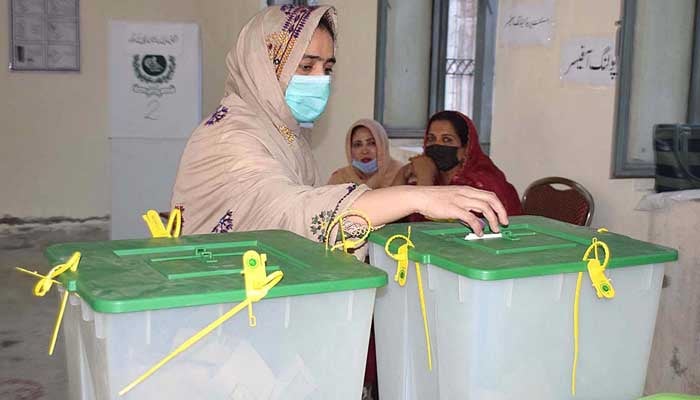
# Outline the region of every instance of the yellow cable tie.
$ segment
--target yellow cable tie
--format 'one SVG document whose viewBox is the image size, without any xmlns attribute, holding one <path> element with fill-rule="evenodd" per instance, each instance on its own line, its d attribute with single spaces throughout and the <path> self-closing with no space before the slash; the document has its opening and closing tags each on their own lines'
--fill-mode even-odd
<svg viewBox="0 0 700 400">
<path fill-rule="evenodd" d="M 427 314 L 425 304 L 422 282 L 420 267 L 420 263 L 415 263 L 416 267 L 416 273 L 418 288 L 420 304 L 423 321 L 426 344 L 428 364 L 428 369 L 432 372 L 432 359 L 431 344 L 427 319 Z"/>
<path fill-rule="evenodd" d="M 327 226 L 324 241 L 326 250 L 334 251 L 334 250 L 342 248 L 343 251 L 347 253 L 351 249 L 358 248 L 362 243 L 366 241 L 372 230 L 372 225 L 371 221 L 367 215 L 360 211 L 350 209 L 341 213 Z M 358 217 L 366 222 L 367 228 L 363 236 L 357 239 L 347 239 L 343 224 L 344 219 L 349 217 Z M 331 234 L 335 225 L 338 225 L 338 230 L 341 237 L 341 241 L 331 246 L 329 242 Z"/>
<path fill-rule="evenodd" d="M 81 252 L 74 252 L 71 257 L 67 261 L 52 268 L 46 275 L 42 275 L 37 272 L 30 271 L 26 269 L 17 267 L 16 270 L 32 276 L 40 278 L 33 290 L 33 294 L 38 297 L 43 297 L 51 288 L 54 283 L 62 285 L 56 278 L 68 270 L 76 273 L 81 257 Z M 48 354 L 53 355 L 57 339 L 69 294 L 67 287 L 63 295 L 50 340 Z"/>
<path fill-rule="evenodd" d="M 252 314 L 252 303 L 259 301 L 266 296 L 270 289 L 279 283 L 283 277 L 283 271 L 275 271 L 267 276 L 265 268 L 266 255 L 250 250 L 243 255 L 243 269 L 242 274 L 244 275 L 246 288 L 246 299 L 189 338 L 169 354 L 125 387 L 119 392 L 119 396 L 122 396 L 144 381 L 164 365 L 175 357 L 183 352 L 203 338 L 229 319 L 245 308 L 249 307 L 249 322 L 251 326 L 255 326 L 254 322 L 255 318 Z"/>
<path fill-rule="evenodd" d="M 169 354 L 136 379 L 126 386 L 119 392 L 119 396 L 122 396 L 149 377 L 164 365 L 178 355 L 186 350 L 190 347 L 244 308 L 251 302 L 247 299 L 240 303 L 188 339 Z"/>
<path fill-rule="evenodd" d="M 408 226 L 408 235 L 397 234 L 390 237 L 385 244 L 384 250 L 388 256 L 397 261 L 397 269 L 393 280 L 403 287 L 405 285 L 408 273 L 408 249 L 415 247 L 410 238 L 411 232 L 411 226 Z M 420 269 L 420 264 L 415 262 L 419 300 L 424 327 L 428 365 L 428 369 L 432 371 L 432 357 L 431 344 L 423 289 L 422 280 Z M 390 243 L 400 238 L 406 242 L 398 247 L 399 248 L 396 254 L 391 253 L 390 248 Z"/>
<path fill-rule="evenodd" d="M 574 354 L 572 370 L 571 386 L 571 390 L 572 396 L 576 396 L 576 375 L 578 358 L 579 348 L 579 302 L 583 273 L 579 271 L 576 286 L 574 302 Z"/>
<path fill-rule="evenodd" d="M 72 272 L 76 272 L 81 255 L 81 252 L 75 252 L 66 263 L 55 266 L 44 276 L 38 281 L 33 290 L 34 296 L 44 296 L 50 289 L 55 281 L 54 279 L 70 269 Z"/>
<path fill-rule="evenodd" d="M 181 233 L 182 221 L 181 209 L 176 207 L 171 210 L 168 221 L 167 227 L 167 231 L 170 232 L 172 237 L 175 238 L 179 237 Z"/>
<path fill-rule="evenodd" d="M 181 210 L 177 207 L 172 209 L 169 215 L 167 226 L 164 225 L 159 214 L 156 210 L 148 210 L 142 217 L 146 224 L 153 238 L 175 238 L 180 237 L 182 220 L 181 215 Z"/>
<path fill-rule="evenodd" d="M 59 309 L 50 341 L 48 355 L 53 355 L 63 317 L 64 313 L 70 293 L 66 290 L 64 291 Z"/>
<path fill-rule="evenodd" d="M 410 238 L 411 234 L 411 225 L 408 228 L 408 235 L 397 234 L 389 237 L 384 247 L 386 254 L 393 259 L 397 261 L 397 269 L 393 280 L 403 287 L 405 285 L 408 273 L 408 249 L 415 247 Z M 400 246 L 396 254 L 391 253 L 390 248 L 391 243 L 399 238 L 406 242 Z"/>
<path fill-rule="evenodd" d="M 27 269 L 20 267 L 15 267 L 16 270 L 23 273 L 30 275 L 34 277 L 42 279 L 46 279 L 46 276 L 40 274 L 36 271 L 27 270 Z M 62 286 L 61 282 L 51 278 L 51 282 Z"/>
<path fill-rule="evenodd" d="M 591 241 L 591 245 L 587 249 L 583 256 L 582 261 L 587 262 L 587 271 L 598 298 L 612 299 L 615 295 L 615 291 L 609 279 L 605 276 L 604 272 L 610 260 L 611 253 L 607 244 L 594 237 Z M 571 388 L 572 397 L 576 395 L 576 375 L 579 350 L 579 302 L 583 272 L 579 272 L 576 286 L 574 302 L 574 356 L 572 369 Z M 598 250 L 599 246 L 604 251 L 604 259 L 601 264 Z"/>
<path fill-rule="evenodd" d="M 593 238 L 591 244 L 583 256 L 583 261 L 587 261 L 587 270 L 593 287 L 595 288 L 597 297 L 602 298 L 614 298 L 615 294 L 615 290 L 610 281 L 604 273 L 610 259 L 610 250 L 606 243 L 595 238 Z M 600 262 L 600 258 L 598 252 L 599 247 L 603 249 L 605 255 L 602 263 Z M 592 251 L 594 252 L 594 257 L 589 257 Z"/>
</svg>

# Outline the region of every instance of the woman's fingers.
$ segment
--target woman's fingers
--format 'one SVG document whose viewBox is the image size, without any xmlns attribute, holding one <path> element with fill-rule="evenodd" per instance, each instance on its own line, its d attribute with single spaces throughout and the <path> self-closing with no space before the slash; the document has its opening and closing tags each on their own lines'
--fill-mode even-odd
<svg viewBox="0 0 700 400">
<path fill-rule="evenodd" d="M 475 212 L 481 213 L 487 220 L 492 232 L 496 233 L 500 232 L 500 228 L 498 218 L 496 214 L 488 202 L 476 199 L 474 198 L 462 197 L 458 199 L 459 203 L 457 205 L 460 209 Z"/>
<path fill-rule="evenodd" d="M 451 186 L 449 187 L 427 187 L 422 192 L 426 194 L 421 213 L 432 218 L 441 219 L 458 218 L 466 224 L 478 235 L 483 235 L 483 225 L 481 221 L 474 213 L 481 213 L 487 221 L 492 232 L 500 232 L 500 224 L 507 225 L 508 221 L 506 209 L 494 193 L 463 186 Z"/>
<path fill-rule="evenodd" d="M 502 203 L 494 193 L 469 187 L 461 187 L 466 190 L 462 193 L 466 198 L 477 199 L 486 202 L 491 210 L 497 215 L 497 222 L 503 225 L 508 225 L 509 222 L 506 210 Z M 490 219 L 489 220 L 490 224 L 493 230 L 493 225 Z"/>
<path fill-rule="evenodd" d="M 498 217 L 489 203 L 481 200 L 470 199 L 467 203 L 467 207 L 473 211 L 481 213 L 487 220 L 492 232 L 496 233 L 500 232 L 500 226 Z"/>
<path fill-rule="evenodd" d="M 497 214 L 497 218 L 499 222 L 503 225 L 508 225 L 509 223 L 507 212 L 504 205 L 498 198 L 495 193 L 489 192 L 489 196 L 488 200 L 487 200 L 492 210 Z"/>
<path fill-rule="evenodd" d="M 483 233 L 483 227 L 481 222 L 471 211 L 460 210 L 459 219 L 471 228 L 474 233 L 480 237 Z"/>
</svg>

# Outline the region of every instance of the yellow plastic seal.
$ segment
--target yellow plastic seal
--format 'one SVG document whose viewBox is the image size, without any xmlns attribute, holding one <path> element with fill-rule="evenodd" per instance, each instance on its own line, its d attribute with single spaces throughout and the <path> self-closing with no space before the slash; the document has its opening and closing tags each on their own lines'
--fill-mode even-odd
<svg viewBox="0 0 700 400">
<path fill-rule="evenodd" d="M 604 272 L 609 262 L 610 252 L 607 244 L 594 238 L 593 239 L 591 244 L 584 255 L 583 261 L 587 261 L 587 268 L 592 284 L 596 291 L 597 297 L 614 298 L 615 294 L 615 290 Z M 598 247 L 602 249 L 605 255 L 602 263 L 601 264 L 598 251 Z M 593 257 L 591 257 L 591 252 L 595 253 Z"/>
<path fill-rule="evenodd" d="M 385 245 L 385 251 L 388 256 L 397 261 L 397 269 L 393 280 L 403 287 L 405 285 L 408 273 L 408 250 L 415 247 L 410 238 L 411 232 L 411 227 L 409 226 L 407 235 L 403 235 L 399 234 L 391 236 L 387 241 Z M 431 344 L 423 289 L 421 272 L 420 268 L 420 264 L 416 261 L 416 275 L 419 298 L 420 305 L 424 327 L 426 346 L 428 369 L 432 371 L 432 359 Z M 398 239 L 406 241 L 400 246 L 396 254 L 390 252 L 390 243 Z"/>
<path fill-rule="evenodd" d="M 347 210 L 347 211 L 340 213 L 329 225 L 325 227 L 325 236 L 324 241 L 326 249 L 327 250 L 333 251 L 337 249 L 341 249 L 346 253 L 353 249 L 360 247 L 367 239 L 373 228 L 369 217 L 364 213 L 357 210 Z M 348 238 L 343 226 L 345 219 L 350 217 L 354 217 L 364 220 L 366 225 L 366 230 L 360 238 Z M 337 224 L 340 237 L 340 241 L 332 246 L 330 244 L 330 237 L 333 230 Z"/>
<path fill-rule="evenodd" d="M 180 236 L 182 221 L 182 217 L 181 210 L 177 207 L 172 209 L 169 215 L 167 226 L 164 225 L 158 212 L 154 210 L 148 210 L 142 217 L 146 224 L 153 238 L 168 238 L 166 237 L 176 238 Z"/>
<path fill-rule="evenodd" d="M 609 279 L 604 272 L 611 258 L 611 253 L 607 244 L 594 237 L 582 258 L 582 261 L 586 262 L 588 274 L 598 298 L 612 299 L 615 295 L 615 291 Z M 578 272 L 574 301 L 574 354 L 572 370 L 571 388 L 572 397 L 576 395 L 576 374 L 579 351 L 579 305 L 581 286 L 583 276 L 583 272 Z M 599 247 L 604 253 L 604 257 L 602 263 L 600 260 Z M 607 232 L 607 229 L 602 228 L 597 231 L 601 233 Z"/>
<path fill-rule="evenodd" d="M 275 271 L 268 275 L 266 273 L 266 255 L 257 253 L 256 251 L 250 250 L 243 254 L 243 271 L 241 272 L 244 276 L 246 293 L 246 299 L 221 316 L 201 330 L 189 338 L 172 352 L 165 357 L 140 376 L 125 387 L 119 392 L 119 396 L 122 396 L 144 381 L 164 365 L 175 357 L 189 348 L 236 314 L 248 306 L 249 318 L 249 324 L 252 328 L 256 325 L 254 316 L 252 312 L 252 303 L 256 302 L 262 299 L 267 295 L 268 291 L 280 282 L 283 277 L 283 271 Z"/>
<path fill-rule="evenodd" d="M 18 271 L 40 278 L 33 290 L 34 296 L 42 297 L 49 291 L 54 283 L 61 285 L 55 278 L 69 270 L 76 273 L 81 256 L 81 252 L 74 252 L 66 263 L 55 266 L 46 275 L 42 275 L 34 271 L 30 271 L 26 269 L 17 267 Z M 54 351 L 63 316 L 69 295 L 67 287 L 62 297 L 50 341 L 48 354 L 52 355 Z"/>
</svg>

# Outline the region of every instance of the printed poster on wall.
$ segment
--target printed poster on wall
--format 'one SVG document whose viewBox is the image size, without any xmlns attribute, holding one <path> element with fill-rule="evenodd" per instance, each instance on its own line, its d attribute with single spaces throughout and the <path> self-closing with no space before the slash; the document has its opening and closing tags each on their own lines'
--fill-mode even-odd
<svg viewBox="0 0 700 400">
<path fill-rule="evenodd" d="M 596 86 L 614 86 L 617 73 L 617 64 L 614 38 L 598 37 L 579 37 L 566 40 L 561 47 L 560 56 L 560 80 Z"/>
<path fill-rule="evenodd" d="M 501 19 L 501 43 L 508 45 L 520 45 L 524 46 L 531 45 L 547 45 L 552 41 L 554 30 L 554 26 L 555 4 L 553 0 L 547 0 L 538 2 L 514 2 L 510 3 L 510 7 L 504 10 Z"/>
<path fill-rule="evenodd" d="M 109 51 L 110 77 L 110 103 L 111 137 L 154 138 L 187 138 L 201 120 L 201 55 L 198 25 L 190 23 L 161 23 L 110 21 L 110 47 Z"/>
<path fill-rule="evenodd" d="M 80 49 L 79 4 L 78 0 L 10 0 L 10 69 L 17 71 L 80 71 Z"/>
</svg>

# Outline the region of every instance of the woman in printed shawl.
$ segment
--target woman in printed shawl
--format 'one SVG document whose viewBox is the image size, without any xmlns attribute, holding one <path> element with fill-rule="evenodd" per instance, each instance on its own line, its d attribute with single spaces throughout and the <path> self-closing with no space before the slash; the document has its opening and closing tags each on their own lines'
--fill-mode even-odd
<svg viewBox="0 0 700 400">
<path fill-rule="evenodd" d="M 335 61 L 336 11 L 328 6 L 286 6 L 267 8 L 252 18 L 242 30 L 235 45 L 227 56 L 228 75 L 225 95 L 216 111 L 197 128 L 191 136 L 182 157 L 173 191 L 172 205 L 182 210 L 183 234 L 271 229 L 285 229 L 320 242 L 324 240 L 327 226 L 334 217 L 345 210 L 354 209 L 365 213 L 375 227 L 417 212 L 436 218 L 458 218 L 481 235 L 483 227 L 474 213 L 480 213 L 487 217 L 492 229 L 499 231 L 498 223 L 507 224 L 507 215 L 502 205 L 492 193 L 467 187 L 419 187 L 403 186 L 372 190 L 365 185 L 347 184 L 320 186 L 317 166 L 311 151 L 308 124 L 297 121 L 290 100 L 290 82 L 297 78 L 331 75 Z M 360 235 L 366 227 L 360 218 L 342 226 L 351 235 Z M 311 96 L 302 100 L 302 107 L 318 108 L 319 98 Z M 362 259 L 364 254 L 357 251 L 356 256 Z"/>
</svg>

